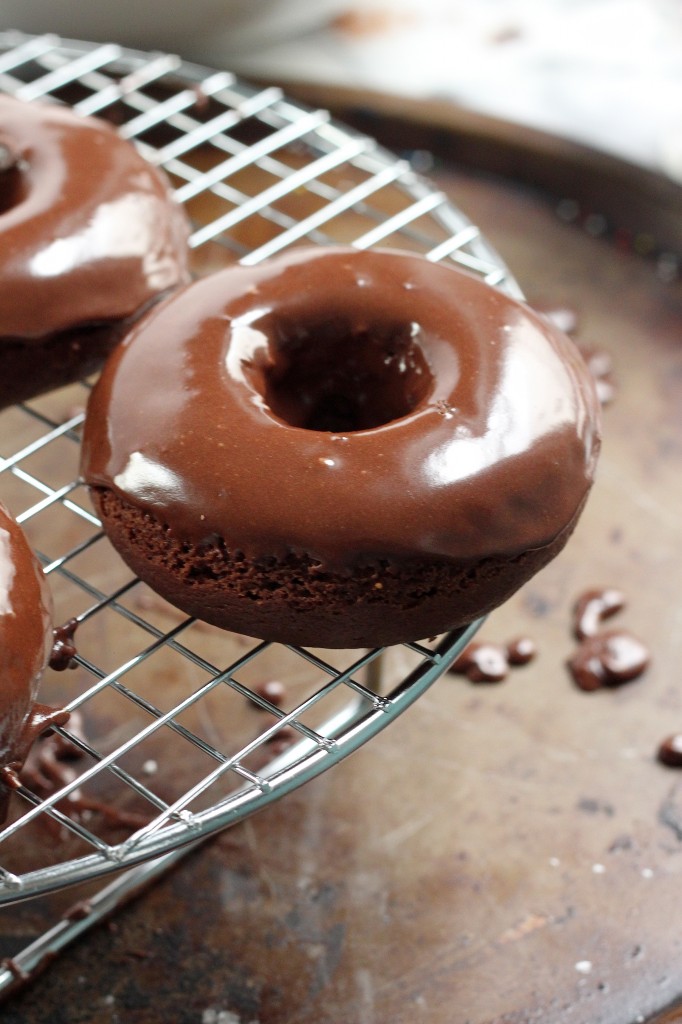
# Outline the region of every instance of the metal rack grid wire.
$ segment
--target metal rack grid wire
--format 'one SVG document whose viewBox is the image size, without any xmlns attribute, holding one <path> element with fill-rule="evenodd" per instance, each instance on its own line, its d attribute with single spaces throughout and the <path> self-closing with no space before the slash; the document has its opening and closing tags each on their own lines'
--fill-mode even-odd
<svg viewBox="0 0 682 1024">
<path fill-rule="evenodd" d="M 69 754 L 56 775 L 43 777 L 55 760 L 38 762 L 37 787 L 24 779 L 12 797 L 10 817 L 0 829 L 0 904 L 13 903 L 182 849 L 256 811 L 341 760 L 391 722 L 446 671 L 475 629 L 385 650 L 330 652 L 264 643 L 214 630 L 167 607 L 128 573 L 105 539 L 78 476 L 78 446 L 88 386 L 85 382 L 0 414 L 0 495 L 22 523 L 41 558 L 62 620 L 74 619 L 78 649 L 71 672 L 46 674 L 40 698 L 72 711 L 70 723 L 56 731 Z M 326 111 L 306 109 L 274 87 L 252 88 L 228 73 L 210 71 L 167 54 L 142 54 L 120 48 L 0 31 L 0 91 L 23 99 L 70 103 L 78 112 L 107 118 L 155 164 L 164 168 L 192 221 L 191 245 L 195 272 L 200 275 L 236 260 L 252 265 L 296 243 L 397 246 L 457 264 L 515 295 L 519 291 L 506 267 L 475 226 L 405 160 L 335 122 Z M 286 700 L 273 699 L 262 682 L 284 680 Z"/>
</svg>

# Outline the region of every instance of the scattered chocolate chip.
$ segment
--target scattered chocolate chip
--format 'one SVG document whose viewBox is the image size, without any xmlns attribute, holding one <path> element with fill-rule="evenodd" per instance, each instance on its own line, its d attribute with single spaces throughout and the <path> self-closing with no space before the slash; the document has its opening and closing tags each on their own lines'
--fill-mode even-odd
<svg viewBox="0 0 682 1024">
<path fill-rule="evenodd" d="M 669 767 L 678 768 L 682 768 L 682 733 L 677 733 L 669 736 L 660 743 L 657 754 L 659 762 Z"/>
<path fill-rule="evenodd" d="M 286 689 L 283 683 L 277 680 L 269 680 L 254 689 L 255 694 L 267 700 L 279 708 L 283 704 L 286 694 Z"/>
<path fill-rule="evenodd" d="M 574 608 L 574 635 L 580 640 L 596 635 L 602 622 L 617 613 L 625 607 L 626 601 L 624 594 L 615 588 L 589 589 L 579 597 Z"/>
<path fill-rule="evenodd" d="M 507 659 L 510 665 L 515 666 L 521 666 L 527 664 L 534 659 L 537 653 L 537 647 L 534 641 L 529 637 L 524 636 L 515 639 L 507 643 L 506 648 Z"/>
<path fill-rule="evenodd" d="M 456 674 L 465 675 L 471 682 L 500 682 L 506 678 L 509 668 L 509 664 L 506 652 L 501 646 L 495 644 L 474 642 L 468 645 L 452 665 L 450 671 Z"/>
<path fill-rule="evenodd" d="M 609 631 L 595 636 L 590 636 L 583 640 L 573 656 L 568 660 L 567 664 L 576 685 L 584 691 L 592 691 L 605 687 L 615 687 L 639 677 L 648 666 L 650 658 L 649 650 L 635 637 L 626 631 Z"/>
<path fill-rule="evenodd" d="M 503 681 L 507 677 L 510 667 L 525 665 L 535 657 L 537 649 L 533 640 L 528 637 L 518 637 L 503 645 L 487 642 L 471 642 L 462 652 L 449 669 L 450 673 L 465 676 L 471 681 L 477 683 L 494 683 Z"/>
<path fill-rule="evenodd" d="M 62 671 L 73 666 L 73 660 L 77 653 L 77 649 L 73 642 L 74 635 L 79 624 L 78 619 L 72 618 L 62 625 L 54 628 L 53 633 L 53 646 L 49 662 L 50 667 L 57 671 Z"/>
<path fill-rule="evenodd" d="M 588 641 L 585 641 L 568 661 L 567 665 L 575 683 L 581 690 L 589 692 L 601 689 L 605 684 L 605 676 L 599 656 L 588 647 Z"/>
</svg>

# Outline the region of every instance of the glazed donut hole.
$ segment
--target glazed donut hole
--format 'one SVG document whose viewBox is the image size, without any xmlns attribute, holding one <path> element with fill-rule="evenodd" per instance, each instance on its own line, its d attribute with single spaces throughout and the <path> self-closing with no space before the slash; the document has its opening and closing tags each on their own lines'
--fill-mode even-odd
<svg viewBox="0 0 682 1024">
<path fill-rule="evenodd" d="M 308 430 L 344 433 L 375 429 L 407 416 L 418 408 L 433 391 L 434 377 L 420 342 L 418 325 L 412 323 L 376 322 L 372 323 L 353 321 L 346 315 L 300 325 L 279 321 L 271 331 L 267 364 L 252 376 L 252 383 L 272 413 L 288 425 Z"/>
</svg>

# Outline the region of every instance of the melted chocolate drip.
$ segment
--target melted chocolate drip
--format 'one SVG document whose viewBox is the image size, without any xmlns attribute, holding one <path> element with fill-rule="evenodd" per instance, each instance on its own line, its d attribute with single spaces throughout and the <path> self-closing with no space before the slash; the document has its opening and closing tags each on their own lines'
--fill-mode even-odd
<svg viewBox="0 0 682 1024">
<path fill-rule="evenodd" d="M 574 634 L 579 641 L 596 635 L 602 622 L 606 619 L 614 615 L 625 607 L 626 601 L 624 594 L 615 588 L 601 588 L 587 590 L 577 600 L 574 610 Z"/>
<path fill-rule="evenodd" d="M 91 901 L 86 898 L 77 901 L 68 908 L 62 915 L 62 920 L 77 921 L 84 920 L 91 914 L 93 909 Z"/>
<path fill-rule="evenodd" d="M 567 664 L 574 681 L 579 688 L 585 691 L 593 691 L 606 687 L 616 687 L 639 677 L 648 666 L 650 659 L 649 650 L 629 632 L 613 630 L 585 638 Z"/>
<path fill-rule="evenodd" d="M 49 666 L 56 671 L 62 671 L 75 666 L 73 660 L 78 652 L 73 640 L 79 621 L 75 618 L 71 618 L 62 625 L 54 628 L 53 632 L 54 640 L 49 662 Z"/>
<path fill-rule="evenodd" d="M 69 736 L 53 732 L 43 736 L 34 744 L 18 774 L 16 785 L 24 785 L 42 799 L 53 795 L 60 789 L 76 780 L 79 774 L 76 764 L 86 756 L 84 751 L 78 744 L 78 740 L 85 741 L 82 717 L 78 711 L 73 711 L 69 721 Z M 84 813 L 92 812 L 100 814 L 112 827 L 137 829 L 147 824 L 150 817 L 120 810 L 113 805 L 84 796 L 80 789 L 74 789 L 55 805 L 62 813 L 78 821 Z M 52 820 L 46 815 L 42 820 L 52 826 Z"/>
</svg>

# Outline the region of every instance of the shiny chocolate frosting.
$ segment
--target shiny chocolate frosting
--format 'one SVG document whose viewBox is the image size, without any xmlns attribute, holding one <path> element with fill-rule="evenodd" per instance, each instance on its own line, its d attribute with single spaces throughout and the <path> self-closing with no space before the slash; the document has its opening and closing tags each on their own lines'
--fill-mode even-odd
<svg viewBox="0 0 682 1024">
<path fill-rule="evenodd" d="M 152 310 L 111 357 L 90 399 L 84 435 L 82 471 L 89 486 L 108 488 L 168 526 L 173 535 L 195 543 L 218 538 L 250 558 L 302 553 L 342 572 L 377 558 L 438 558 L 457 560 L 515 554 L 551 543 L 576 519 L 592 483 L 599 446 L 599 408 L 591 378 L 574 344 L 543 317 L 469 274 L 402 251 L 301 248 L 259 267 L 233 267 L 190 285 Z"/>
<path fill-rule="evenodd" d="M 167 180 L 109 125 L 99 119 L 83 117 L 62 106 L 23 102 L 3 95 L 0 99 L 0 336 L 29 342 L 75 326 L 130 317 L 157 295 L 187 280 L 187 223 L 182 209 L 173 201 Z"/>
<path fill-rule="evenodd" d="M 41 676 L 50 656 L 53 643 L 51 598 L 43 573 L 22 529 L 12 518 L 4 507 L 0 505 L 0 766 L 4 767 L 15 761 L 20 761 L 34 736 L 50 724 L 50 710 L 34 704 Z"/>
</svg>

